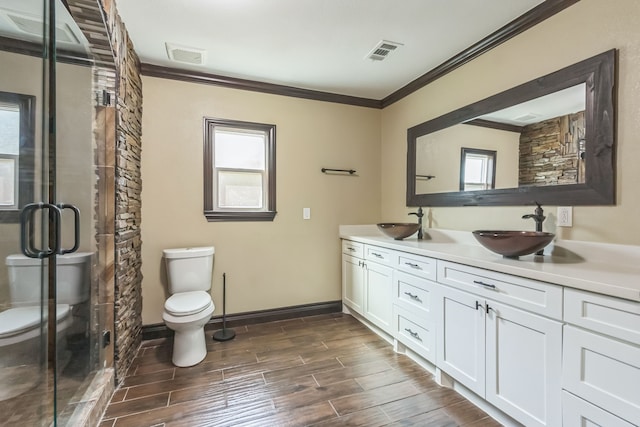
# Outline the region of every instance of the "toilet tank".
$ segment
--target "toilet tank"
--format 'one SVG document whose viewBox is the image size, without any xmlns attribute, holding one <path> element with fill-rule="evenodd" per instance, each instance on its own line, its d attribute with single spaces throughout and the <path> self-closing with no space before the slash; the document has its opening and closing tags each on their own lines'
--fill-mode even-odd
<svg viewBox="0 0 640 427">
<path fill-rule="evenodd" d="M 214 247 L 193 247 L 191 248 L 185 248 L 169 249 L 163 250 L 163 255 L 166 267 L 169 293 L 173 294 L 175 293 L 201 290 L 208 291 L 211 287 Z"/>
<path fill-rule="evenodd" d="M 56 256 L 57 275 L 57 304 L 75 304 L 89 300 L 91 285 L 91 265 L 92 253 L 86 252 L 80 252 Z M 49 260 L 29 258 L 21 254 L 14 254 L 6 257 L 6 263 L 9 279 L 10 298 L 12 305 L 26 305 L 39 303 L 42 297 L 40 281 L 43 274 L 47 274 L 46 270 Z"/>
</svg>

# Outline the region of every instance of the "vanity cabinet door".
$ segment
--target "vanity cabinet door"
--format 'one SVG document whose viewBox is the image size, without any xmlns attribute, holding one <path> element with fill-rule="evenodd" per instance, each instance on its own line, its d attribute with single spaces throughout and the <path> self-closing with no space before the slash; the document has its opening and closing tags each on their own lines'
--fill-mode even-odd
<svg viewBox="0 0 640 427">
<path fill-rule="evenodd" d="M 365 278 L 362 259 L 350 255 L 342 254 L 342 281 L 343 303 L 348 306 L 348 308 L 360 314 L 364 314 L 364 282 Z"/>
<path fill-rule="evenodd" d="M 485 304 L 486 322 L 486 400 L 527 426 L 562 426 L 561 389 L 562 351 L 562 323 L 488 300 Z"/>
<path fill-rule="evenodd" d="M 441 322 L 437 332 L 436 354 L 437 366 L 456 380 L 483 398 L 485 394 L 485 318 L 484 307 L 480 298 L 468 293 L 440 286 L 438 291 L 439 295 L 437 313 L 438 318 Z"/>
<path fill-rule="evenodd" d="M 562 394 L 563 420 L 562 427 L 583 427 L 587 426 L 594 427 L 633 427 L 635 426 L 596 406 L 589 403 L 570 393 L 564 391 Z"/>
<path fill-rule="evenodd" d="M 640 347 L 599 334 L 594 333 L 566 324 L 564 328 L 563 355 L 564 359 L 562 377 L 563 388 L 591 403 L 635 425 L 640 425 Z"/>
<path fill-rule="evenodd" d="M 393 291 L 393 270 L 391 267 L 368 261 L 366 260 L 364 270 L 365 295 L 364 310 L 364 316 L 373 323 L 387 333 L 392 334 L 392 313 Z"/>
<path fill-rule="evenodd" d="M 437 260 L 438 282 L 463 291 L 479 295 L 485 298 L 560 320 L 562 319 L 563 301 L 562 287 L 557 285 L 519 277 L 446 261 Z"/>
<path fill-rule="evenodd" d="M 409 311 L 398 305 L 394 305 L 393 310 L 394 320 L 393 318 L 394 334 L 396 340 L 427 360 L 432 363 L 435 363 L 435 340 L 436 335 L 434 322 L 431 318 L 423 315 L 417 315 L 415 311 Z"/>
</svg>

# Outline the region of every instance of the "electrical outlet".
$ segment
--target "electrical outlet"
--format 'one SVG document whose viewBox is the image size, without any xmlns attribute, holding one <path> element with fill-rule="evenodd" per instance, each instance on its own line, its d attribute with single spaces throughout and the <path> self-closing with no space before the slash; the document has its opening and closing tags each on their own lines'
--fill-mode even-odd
<svg viewBox="0 0 640 427">
<path fill-rule="evenodd" d="M 305 220 L 309 220 L 311 217 L 310 208 L 303 208 L 303 219 Z"/>
<path fill-rule="evenodd" d="M 557 207 L 557 225 L 561 227 L 572 227 L 572 207 Z"/>
</svg>

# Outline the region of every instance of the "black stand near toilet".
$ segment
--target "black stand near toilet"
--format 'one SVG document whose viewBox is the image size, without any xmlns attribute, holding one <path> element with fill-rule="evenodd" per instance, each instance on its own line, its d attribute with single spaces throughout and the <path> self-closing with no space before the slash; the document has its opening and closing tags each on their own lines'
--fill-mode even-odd
<svg viewBox="0 0 640 427">
<path fill-rule="evenodd" d="M 223 320 L 223 326 L 221 330 L 216 331 L 213 335 L 213 340 L 218 341 L 227 341 L 233 339 L 236 335 L 234 329 L 226 329 L 226 273 L 223 273 L 223 314 L 222 318 Z"/>
</svg>

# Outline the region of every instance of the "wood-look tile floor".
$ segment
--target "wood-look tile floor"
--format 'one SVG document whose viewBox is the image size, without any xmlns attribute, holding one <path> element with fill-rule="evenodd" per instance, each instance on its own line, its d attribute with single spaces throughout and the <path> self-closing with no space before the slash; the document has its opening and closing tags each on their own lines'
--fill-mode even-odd
<svg viewBox="0 0 640 427">
<path fill-rule="evenodd" d="M 235 328 L 236 339 L 226 342 L 211 341 L 212 331 L 207 331 L 208 353 L 204 361 L 191 368 L 176 368 L 171 363 L 171 340 L 157 340 L 144 342 L 122 385 L 114 394 L 99 427 L 154 426 L 176 427 L 217 426 L 456 426 L 501 426 L 497 422 L 452 390 L 438 386 L 429 373 L 405 356 L 394 353 L 391 346 L 349 315 L 337 313 L 239 327 Z"/>
</svg>

